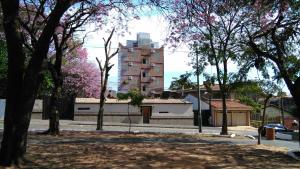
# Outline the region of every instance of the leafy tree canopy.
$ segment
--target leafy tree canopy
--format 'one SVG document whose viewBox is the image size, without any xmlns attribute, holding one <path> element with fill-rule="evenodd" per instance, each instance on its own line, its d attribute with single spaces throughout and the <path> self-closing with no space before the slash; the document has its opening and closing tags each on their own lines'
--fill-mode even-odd
<svg viewBox="0 0 300 169">
<path fill-rule="evenodd" d="M 140 92 L 138 89 L 132 89 L 127 93 L 119 93 L 117 94 L 117 98 L 120 100 L 126 100 L 130 99 L 130 100 L 129 104 L 134 106 L 138 106 L 138 107 L 142 105 L 142 102 L 144 98 L 143 94 L 142 96 Z"/>
<path fill-rule="evenodd" d="M 190 76 L 191 78 L 192 74 L 193 73 L 187 72 L 186 73 L 179 76 L 179 78 L 175 77 L 173 77 L 173 81 L 172 81 L 170 86 L 169 89 L 173 90 L 190 89 L 197 87 L 195 83 L 191 81 Z"/>
</svg>

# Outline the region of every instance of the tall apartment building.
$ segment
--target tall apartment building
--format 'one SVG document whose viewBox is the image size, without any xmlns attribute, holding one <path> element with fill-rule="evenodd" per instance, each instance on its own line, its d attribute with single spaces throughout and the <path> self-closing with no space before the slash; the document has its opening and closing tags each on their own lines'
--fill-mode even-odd
<svg viewBox="0 0 300 169">
<path fill-rule="evenodd" d="M 139 89 L 143 95 L 148 96 L 153 96 L 161 94 L 163 90 L 164 84 L 164 48 L 162 47 L 159 48 L 157 42 L 152 42 L 149 33 L 137 33 L 137 40 L 127 40 L 126 47 L 119 43 L 118 68 L 118 91 L 125 93 L 129 91 L 130 89 L 135 88 Z"/>
</svg>

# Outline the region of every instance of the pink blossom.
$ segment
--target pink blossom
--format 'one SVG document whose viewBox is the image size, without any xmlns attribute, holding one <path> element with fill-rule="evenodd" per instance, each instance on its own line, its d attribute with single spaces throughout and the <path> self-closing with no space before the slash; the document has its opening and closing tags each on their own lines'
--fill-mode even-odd
<svg viewBox="0 0 300 169">
<path fill-rule="evenodd" d="M 97 98 L 99 97 L 100 89 L 100 74 L 98 69 L 96 65 L 92 63 L 89 62 L 87 58 L 87 52 L 85 48 L 78 48 L 75 55 L 69 55 L 66 57 L 66 61 L 64 65 L 62 66 L 62 70 L 64 77 L 64 81 L 63 86 L 64 90 L 70 93 L 74 93 L 79 97 L 92 97 Z"/>
</svg>

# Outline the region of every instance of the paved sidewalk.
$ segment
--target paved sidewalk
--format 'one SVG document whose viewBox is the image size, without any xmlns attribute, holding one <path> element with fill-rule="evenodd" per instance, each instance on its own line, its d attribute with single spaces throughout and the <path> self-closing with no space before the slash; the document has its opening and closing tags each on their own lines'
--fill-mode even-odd
<svg viewBox="0 0 300 169">
<path fill-rule="evenodd" d="M 195 134 L 199 133 L 197 126 L 175 125 L 148 124 L 131 124 L 131 131 L 149 132 L 168 133 L 178 133 Z M 60 120 L 60 127 L 62 130 L 66 130 L 89 131 L 94 131 L 96 128 L 96 122 L 86 121 L 78 121 L 64 120 Z M 229 133 L 234 133 L 240 135 L 250 135 L 254 136 L 257 135 L 257 129 L 249 126 L 239 126 L 237 127 L 228 127 Z M 126 123 L 104 123 L 104 131 L 128 131 L 130 125 Z M 48 127 L 48 120 L 43 120 L 31 119 L 30 130 L 34 131 L 37 130 L 46 130 Z M 204 126 L 202 130 L 204 134 L 219 134 L 221 130 L 221 127 L 208 127 Z"/>
</svg>

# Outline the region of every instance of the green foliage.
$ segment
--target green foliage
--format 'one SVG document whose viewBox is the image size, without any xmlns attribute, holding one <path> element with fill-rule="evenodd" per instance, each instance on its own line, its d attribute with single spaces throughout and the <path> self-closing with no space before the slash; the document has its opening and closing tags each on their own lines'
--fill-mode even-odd
<svg viewBox="0 0 300 169">
<path fill-rule="evenodd" d="M 262 92 L 261 88 L 258 83 L 259 82 L 253 81 L 247 81 L 245 82 L 238 82 L 231 84 L 231 89 L 234 93 L 236 98 L 240 100 L 240 102 L 247 105 L 252 107 L 254 112 L 260 112 L 261 106 L 256 100 L 261 95 L 260 93 Z"/>
<path fill-rule="evenodd" d="M 38 97 L 40 97 L 44 96 L 49 95 L 51 94 L 51 90 L 54 86 L 54 82 L 52 78 L 51 73 L 50 74 L 49 70 L 46 70 L 42 72 L 42 81 L 38 91 Z"/>
<path fill-rule="evenodd" d="M 279 92 L 281 91 L 280 87 L 273 81 L 267 80 L 262 80 L 258 82 L 260 83 L 259 84 L 261 88 L 262 92 L 261 91 L 261 96 L 265 97 L 265 98 L 269 97 L 273 97 L 274 96 Z"/>
<path fill-rule="evenodd" d="M 117 96 L 118 100 L 125 100 L 129 99 L 129 95 L 126 93 L 117 93 Z"/>
<path fill-rule="evenodd" d="M 298 107 L 294 106 L 290 108 L 289 109 L 289 114 L 292 115 L 292 116 L 297 118 L 298 117 L 298 113 L 297 108 Z"/>
<path fill-rule="evenodd" d="M 252 107 L 252 110 L 255 112 L 260 112 L 261 108 L 261 104 L 257 103 L 256 101 L 251 98 L 247 96 L 239 95 L 237 98 L 239 99 L 241 103 L 245 104 Z"/>
<path fill-rule="evenodd" d="M 0 40 L 0 97 L 4 97 L 6 94 L 7 75 L 8 67 L 8 62 L 7 51 L 6 44 L 4 40 Z"/>
<path fill-rule="evenodd" d="M 6 42 L 2 40 L 0 40 L 0 79 L 6 79 L 7 77 L 8 59 L 7 54 Z"/>
<path fill-rule="evenodd" d="M 140 91 L 136 89 L 132 89 L 127 93 L 119 93 L 117 94 L 117 98 L 120 100 L 125 100 L 130 99 L 130 102 L 128 104 L 139 107 L 142 105 L 142 100 L 143 102 L 144 97 L 145 96 L 141 95 Z"/>
<path fill-rule="evenodd" d="M 186 72 L 186 73 L 179 76 L 179 78 L 173 77 L 174 80 L 172 81 L 170 86 L 169 89 L 174 90 L 180 90 L 184 88 L 185 89 L 191 89 L 196 87 L 196 84 L 190 80 L 191 75 L 193 74 L 189 72 Z"/>
</svg>

